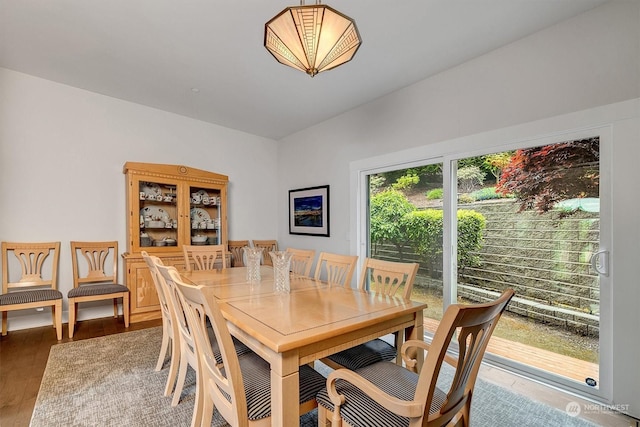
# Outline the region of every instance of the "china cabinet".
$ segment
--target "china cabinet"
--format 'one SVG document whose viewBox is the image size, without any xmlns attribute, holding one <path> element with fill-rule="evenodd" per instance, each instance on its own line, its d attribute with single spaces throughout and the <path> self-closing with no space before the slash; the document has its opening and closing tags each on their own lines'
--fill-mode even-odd
<svg viewBox="0 0 640 427">
<path fill-rule="evenodd" d="M 183 245 L 214 245 L 227 243 L 227 198 L 228 176 L 180 165 L 175 165 L 127 162 L 122 169 L 126 177 L 127 252 L 123 254 L 126 284 L 131 292 L 131 323 L 160 317 L 158 297 L 146 264 L 140 253 L 145 251 L 161 258 L 166 265 L 172 265 L 181 270 L 185 269 Z"/>
</svg>

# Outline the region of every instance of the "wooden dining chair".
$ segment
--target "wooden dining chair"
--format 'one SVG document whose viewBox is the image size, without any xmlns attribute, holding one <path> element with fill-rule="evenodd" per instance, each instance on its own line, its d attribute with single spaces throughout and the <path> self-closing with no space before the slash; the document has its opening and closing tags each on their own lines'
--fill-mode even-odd
<svg viewBox="0 0 640 427">
<path fill-rule="evenodd" d="M 194 421 L 199 420 L 201 426 L 210 426 L 214 409 L 220 413 L 230 426 L 263 426 L 270 425 L 271 407 L 270 378 L 270 366 L 264 359 L 254 353 L 239 355 L 233 350 L 233 342 L 226 322 L 214 298 L 206 298 L 202 291 L 202 286 L 191 286 L 181 281 L 177 272 L 172 272 L 173 278 L 183 298 L 191 328 L 194 332 L 197 351 L 199 358 L 200 389 L 197 395 L 201 402 L 196 404 L 192 425 L 196 425 Z M 299 402 L 301 415 L 317 407 L 315 396 L 325 383 L 325 377 L 307 365 L 302 365 L 299 372 L 300 394 Z M 209 335 L 204 331 L 205 319 L 209 319 L 212 325 L 215 338 L 219 345 L 223 364 L 218 362 L 212 351 Z"/>
<path fill-rule="evenodd" d="M 314 277 L 317 280 L 324 280 L 333 285 L 346 286 L 350 286 L 352 277 L 356 267 L 358 256 L 345 255 L 322 252 L 319 254 Z"/>
<path fill-rule="evenodd" d="M 73 338 L 79 303 L 113 299 L 113 306 L 114 318 L 118 318 L 118 299 L 121 299 L 125 328 L 129 327 L 130 312 L 129 299 L 130 292 L 126 286 L 118 283 L 118 241 L 103 241 L 93 242 L 71 241 L 71 248 L 73 279 L 73 288 L 68 292 L 69 308 L 69 320 L 68 324 L 69 338 Z"/>
<path fill-rule="evenodd" d="M 232 263 L 232 267 L 243 267 L 245 266 L 244 262 L 244 258 L 243 247 L 249 247 L 249 240 L 228 240 L 228 250 L 231 255 Z"/>
<path fill-rule="evenodd" d="M 177 375 L 180 356 L 180 351 L 179 332 L 177 329 L 177 322 L 174 318 L 174 313 L 170 298 L 167 294 L 168 290 L 166 285 L 161 281 L 163 280 L 160 276 L 156 265 L 164 265 L 161 259 L 153 255 L 149 255 L 146 251 L 142 251 L 141 254 L 149 269 L 151 278 L 155 286 L 160 304 L 163 334 L 159 356 L 154 370 L 159 371 L 163 368 L 167 353 L 171 348 L 170 359 L 169 372 L 164 392 L 164 396 L 169 396 L 173 389 Z"/>
<path fill-rule="evenodd" d="M 196 378 L 198 371 L 198 364 L 193 334 L 193 331 L 189 328 L 183 306 L 180 301 L 170 271 L 175 267 L 163 265 L 159 260 L 154 260 L 158 275 L 166 295 L 170 301 L 170 305 L 173 310 L 173 314 L 172 318 L 175 322 L 178 334 L 179 346 L 179 364 L 177 377 L 171 405 L 175 407 L 179 403 L 186 378 L 188 366 L 191 366 L 196 373 Z"/>
<path fill-rule="evenodd" d="M 227 251 L 225 245 L 221 244 L 222 245 L 206 245 L 202 246 L 192 245 L 183 245 L 183 250 L 185 261 L 185 265 L 186 271 L 197 270 L 213 270 L 219 268 L 227 268 Z"/>
<path fill-rule="evenodd" d="M 394 296 L 399 293 L 405 301 L 410 299 L 416 275 L 419 267 L 419 263 L 405 263 L 366 258 L 361 273 L 358 288 L 386 296 Z M 389 343 L 383 339 L 379 338 L 342 351 L 321 360 L 333 369 L 344 368 L 355 370 L 380 361 L 390 361 L 396 359 L 397 363 L 403 363 L 398 354 L 398 350 L 402 345 L 404 338 L 401 333 L 395 332 L 394 337 L 395 346 Z"/>
<path fill-rule="evenodd" d="M 198 377 L 198 371 L 199 367 L 195 344 L 194 330 L 188 325 L 187 315 L 183 301 L 180 299 L 179 292 L 176 286 L 176 278 L 179 278 L 179 274 L 174 266 L 166 266 L 156 262 L 155 265 L 159 274 L 160 282 L 173 308 L 173 314 L 177 328 L 180 347 L 180 359 L 177 379 L 173 393 L 172 406 L 176 406 L 180 400 L 186 378 L 188 366 L 191 366 L 196 373 L 196 380 Z M 243 354 L 250 352 L 249 348 L 236 340 L 234 340 L 236 353 Z M 219 361 L 221 361 L 219 348 L 215 339 L 211 338 L 212 352 L 217 355 Z"/>
<path fill-rule="evenodd" d="M 338 427 L 347 425 L 368 426 L 461 426 L 469 427 L 470 423 L 470 410 L 476 378 L 489 340 L 498 321 L 514 294 L 513 290 L 509 289 L 493 302 L 472 305 L 454 304 L 447 308 L 430 344 L 420 340 L 410 340 L 403 344 L 401 354 L 408 368 L 389 362 L 379 362 L 357 370 L 339 369 L 331 372 L 327 379 L 327 387 L 318 393 L 318 425 Z M 455 370 L 452 383 L 446 392 L 436 385 L 444 360 Z M 417 361 L 409 356 L 409 350 L 426 351 L 425 362 L 419 374 L 414 371 Z M 457 339 L 458 357 L 446 353 L 453 338 Z"/>
<path fill-rule="evenodd" d="M 263 249 L 262 264 L 265 265 L 272 265 L 272 260 L 270 256 L 269 257 L 269 252 L 276 251 L 278 250 L 277 240 L 252 240 L 253 247 Z"/>
<path fill-rule="evenodd" d="M 306 250 L 291 248 L 287 248 L 286 251 L 292 253 L 290 267 L 292 273 L 298 276 L 310 277 L 311 270 L 315 254 L 315 250 Z"/>
<path fill-rule="evenodd" d="M 58 340 L 62 340 L 62 305 L 63 295 L 58 289 L 57 277 L 60 249 L 60 242 L 40 243 L 24 243 L 2 242 L 1 246 L 2 254 L 2 291 L 0 295 L 0 311 L 2 315 L 2 321 L 1 332 L 2 336 L 7 335 L 8 325 L 8 312 L 50 306 L 52 310 L 52 317 Z M 10 262 L 9 253 L 14 255 L 18 262 Z M 21 274 L 13 273 L 21 269 Z"/>
</svg>

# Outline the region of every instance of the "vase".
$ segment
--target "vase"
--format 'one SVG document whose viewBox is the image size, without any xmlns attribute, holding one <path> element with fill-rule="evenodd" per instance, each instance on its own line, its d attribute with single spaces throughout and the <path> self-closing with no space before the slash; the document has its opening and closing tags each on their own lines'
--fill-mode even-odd
<svg viewBox="0 0 640 427">
<path fill-rule="evenodd" d="M 274 289 L 276 293 L 290 293 L 290 266 L 292 253 L 285 251 L 273 251 L 268 253 L 270 254 L 272 260 L 274 273 Z"/>
<path fill-rule="evenodd" d="M 244 247 L 243 249 L 245 257 L 246 265 L 246 277 L 247 281 L 251 283 L 255 283 L 260 282 L 261 278 L 260 266 L 262 255 L 262 249 L 258 248 Z"/>
</svg>

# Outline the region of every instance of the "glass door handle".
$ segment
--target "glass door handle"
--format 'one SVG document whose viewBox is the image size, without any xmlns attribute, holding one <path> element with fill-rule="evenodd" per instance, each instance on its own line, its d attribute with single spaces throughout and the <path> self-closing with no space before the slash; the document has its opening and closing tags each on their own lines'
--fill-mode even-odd
<svg viewBox="0 0 640 427">
<path fill-rule="evenodd" d="M 599 274 L 608 277 L 609 273 L 609 250 L 600 250 L 594 253 L 593 253 L 590 259 L 590 264 L 592 269 Z"/>
</svg>

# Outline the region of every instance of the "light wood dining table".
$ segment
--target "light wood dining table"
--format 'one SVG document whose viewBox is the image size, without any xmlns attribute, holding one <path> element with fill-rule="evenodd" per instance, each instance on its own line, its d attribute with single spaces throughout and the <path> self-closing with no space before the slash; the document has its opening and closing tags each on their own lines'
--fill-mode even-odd
<svg viewBox="0 0 640 427">
<path fill-rule="evenodd" d="M 390 297 L 347 287 L 333 286 L 310 278 L 291 276 L 291 291 L 287 293 L 275 293 L 274 288 L 273 269 L 268 266 L 262 266 L 260 283 L 247 283 L 246 278 L 246 267 L 230 268 L 212 271 L 193 271 L 180 273 L 187 283 L 205 286 L 204 291 L 207 298 L 216 298 L 232 334 L 271 364 L 271 380 L 272 426 L 287 427 L 299 425 L 299 367 L 342 350 L 397 331 L 404 331 L 405 339 L 423 339 L 423 310 L 427 307 L 424 303 L 405 300 L 399 297 Z M 418 358 L 419 368 L 423 362 L 421 352 Z"/>
</svg>

